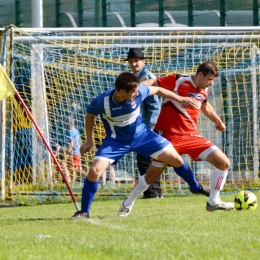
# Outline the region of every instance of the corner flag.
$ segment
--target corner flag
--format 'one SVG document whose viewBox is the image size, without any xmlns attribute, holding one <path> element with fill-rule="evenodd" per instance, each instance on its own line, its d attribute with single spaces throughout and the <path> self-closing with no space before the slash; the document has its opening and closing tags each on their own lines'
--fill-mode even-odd
<svg viewBox="0 0 260 260">
<path fill-rule="evenodd" d="M 76 208 L 79 212 L 79 208 L 74 195 L 70 187 L 61 167 L 58 161 L 49 145 L 47 141 L 40 130 L 29 109 L 23 100 L 10 79 L 3 68 L 1 64 L 0 65 L 0 101 L 4 100 L 6 98 L 11 95 L 15 93 L 16 98 L 18 99 L 25 110 L 27 114 L 31 120 L 37 131 L 44 143 L 47 149 L 50 153 L 58 169 L 61 174 L 66 186 L 67 186 L 68 190 Z"/>
<path fill-rule="evenodd" d="M 17 91 L 12 82 L 9 78 L 2 66 L 0 63 L 0 101 L 1 101 L 7 97 L 13 94 Z"/>
</svg>

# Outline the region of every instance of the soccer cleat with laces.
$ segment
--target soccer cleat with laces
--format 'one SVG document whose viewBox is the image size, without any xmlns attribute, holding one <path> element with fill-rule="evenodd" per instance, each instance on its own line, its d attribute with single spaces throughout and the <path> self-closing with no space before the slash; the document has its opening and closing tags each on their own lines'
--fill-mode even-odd
<svg viewBox="0 0 260 260">
<path fill-rule="evenodd" d="M 234 203 L 226 202 L 224 202 L 220 200 L 219 204 L 213 206 L 211 205 L 207 202 L 206 206 L 206 210 L 209 211 L 224 210 L 230 210 L 234 209 Z"/>
<path fill-rule="evenodd" d="M 124 203 L 126 199 L 125 199 L 120 208 L 118 212 L 118 216 L 125 217 L 127 217 L 130 213 L 132 209 L 132 206 L 124 206 Z"/>
<path fill-rule="evenodd" d="M 201 184 L 200 186 L 200 190 L 199 191 L 195 191 L 189 190 L 192 192 L 190 193 L 197 194 L 201 194 L 207 197 L 209 197 L 210 193 L 210 189 L 207 187 L 203 187 Z"/>
<path fill-rule="evenodd" d="M 71 220 L 84 219 L 88 219 L 89 218 L 89 214 L 85 212 L 81 211 L 77 211 L 70 219 Z"/>
</svg>

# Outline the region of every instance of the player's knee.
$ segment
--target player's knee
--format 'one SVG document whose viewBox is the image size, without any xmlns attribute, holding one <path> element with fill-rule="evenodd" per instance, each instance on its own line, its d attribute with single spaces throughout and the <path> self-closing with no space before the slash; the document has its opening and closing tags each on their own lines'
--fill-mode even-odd
<svg viewBox="0 0 260 260">
<path fill-rule="evenodd" d="M 175 154 L 177 155 L 172 156 L 170 162 L 168 164 L 174 167 L 178 167 L 182 166 L 184 162 L 182 158 L 179 154 Z"/>
<path fill-rule="evenodd" d="M 228 170 L 230 167 L 230 162 L 228 158 L 227 157 L 223 164 L 224 170 Z"/>
<path fill-rule="evenodd" d="M 164 153 L 159 156 L 158 155 L 158 160 L 159 160 L 165 163 L 174 167 L 179 167 L 183 164 L 183 160 L 181 156 L 176 152 L 174 148 L 172 150 L 168 150 Z"/>
<path fill-rule="evenodd" d="M 217 163 L 216 168 L 221 169 L 219 170 L 227 171 L 230 167 L 230 162 L 228 158 L 227 157 Z"/>
<path fill-rule="evenodd" d="M 98 170 L 98 168 L 92 166 L 89 170 L 88 174 L 87 175 L 88 180 L 91 181 L 97 181 L 100 177 L 102 173 L 102 172 Z"/>
<path fill-rule="evenodd" d="M 174 167 L 181 167 L 179 166 L 183 165 L 184 162 L 182 158 L 178 153 L 177 156 L 175 158 L 175 163 Z"/>
<path fill-rule="evenodd" d="M 228 158 L 221 150 L 218 149 L 214 151 L 207 156 L 206 161 L 210 163 L 217 168 L 221 170 L 226 171 L 230 168 L 230 162 Z"/>
</svg>

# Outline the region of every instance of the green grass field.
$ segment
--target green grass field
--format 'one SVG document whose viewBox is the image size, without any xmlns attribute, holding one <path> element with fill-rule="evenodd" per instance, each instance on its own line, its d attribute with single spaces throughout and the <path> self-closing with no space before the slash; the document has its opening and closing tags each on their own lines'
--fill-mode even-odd
<svg viewBox="0 0 260 260">
<path fill-rule="evenodd" d="M 253 211 L 227 211 L 209 212 L 205 211 L 206 198 L 202 196 L 188 195 L 190 196 L 173 196 L 160 199 L 144 200 L 138 199 L 133 210 L 128 218 L 117 217 L 117 212 L 124 198 L 120 197 L 112 198 L 96 198 L 92 206 L 91 219 L 85 220 L 70 221 L 69 218 L 76 212 L 73 203 L 17 207 L 11 208 L 0 208 L 0 259 L 33 259 L 102 259 L 150 259 L 226 259 L 260 259 L 260 207 Z M 221 199 L 231 201 L 235 196 L 225 195 Z M 50 235 L 45 238 L 39 238 L 38 234 Z M 255 193 L 260 200 L 260 193 Z"/>
</svg>

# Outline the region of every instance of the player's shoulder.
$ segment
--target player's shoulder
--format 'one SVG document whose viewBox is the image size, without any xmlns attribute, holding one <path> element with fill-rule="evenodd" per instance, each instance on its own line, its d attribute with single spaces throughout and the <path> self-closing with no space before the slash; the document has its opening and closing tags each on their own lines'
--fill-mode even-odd
<svg viewBox="0 0 260 260">
<path fill-rule="evenodd" d="M 183 74 L 176 74 L 176 84 L 179 86 L 187 87 L 191 87 L 194 88 L 194 84 L 192 80 L 191 76 Z"/>
<path fill-rule="evenodd" d="M 115 90 L 115 88 L 113 89 L 109 89 L 103 92 L 103 93 L 96 97 L 103 99 L 101 98 L 103 98 L 107 96 L 111 95 L 111 92 L 112 94 Z"/>
<path fill-rule="evenodd" d="M 189 80 L 190 76 L 185 74 L 175 74 L 176 76 L 176 80 L 180 79 L 185 80 Z"/>
<path fill-rule="evenodd" d="M 176 81 L 180 79 L 187 79 L 189 76 L 185 74 L 173 73 L 169 73 L 171 74 L 164 75 L 159 77 L 158 79 L 161 80 L 165 80 L 163 79 L 168 80 L 176 80 Z"/>
<path fill-rule="evenodd" d="M 145 85 L 142 83 L 140 83 L 139 86 L 139 91 L 145 90 L 149 89 L 149 86 Z"/>
<path fill-rule="evenodd" d="M 147 97 L 149 95 L 150 91 L 150 87 L 141 83 L 140 84 L 138 90 L 138 91 L 141 95 L 142 96 Z"/>
<path fill-rule="evenodd" d="M 104 91 L 104 92 L 97 96 L 96 96 L 94 100 L 95 100 L 95 103 L 101 103 L 99 102 L 103 103 L 105 98 L 110 96 L 115 90 L 116 89 L 111 89 Z"/>
<path fill-rule="evenodd" d="M 111 102 L 110 103 L 111 98 L 110 97 L 115 89 L 110 89 L 106 91 L 105 91 L 99 95 L 94 98 L 89 105 L 87 109 L 87 112 L 92 114 L 96 115 L 100 113 L 104 110 L 104 104 L 110 104 Z"/>
</svg>

